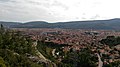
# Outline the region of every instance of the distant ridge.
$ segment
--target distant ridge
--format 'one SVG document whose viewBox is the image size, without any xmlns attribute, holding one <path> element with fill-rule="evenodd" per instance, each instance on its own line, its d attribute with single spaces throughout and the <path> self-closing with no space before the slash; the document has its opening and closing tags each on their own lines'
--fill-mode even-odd
<svg viewBox="0 0 120 67">
<path fill-rule="evenodd" d="M 4 25 L 4 27 L 11 28 L 13 26 L 21 24 L 22 23 L 16 22 L 12 22 L 0 21 L 0 24 Z"/>
<path fill-rule="evenodd" d="M 0 24 L 2 24 L 6 26 L 6 27 L 13 28 L 56 28 L 71 29 L 88 29 L 103 30 L 120 30 L 120 19 L 118 18 L 114 18 L 116 19 L 104 20 L 100 20 L 86 21 L 76 21 L 64 22 L 50 23 L 43 21 L 33 21 L 24 23 L 14 22 L 6 22 L 0 21 Z"/>
</svg>

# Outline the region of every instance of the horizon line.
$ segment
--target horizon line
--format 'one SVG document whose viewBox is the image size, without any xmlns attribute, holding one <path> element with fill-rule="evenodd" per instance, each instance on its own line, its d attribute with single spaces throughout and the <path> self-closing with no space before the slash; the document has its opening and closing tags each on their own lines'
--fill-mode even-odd
<svg viewBox="0 0 120 67">
<path fill-rule="evenodd" d="M 75 20 L 71 21 L 62 21 L 54 22 L 50 22 L 43 20 L 36 20 L 24 21 L 10 21 L 0 20 L 0 22 L 7 22 L 20 23 L 24 23 L 22 24 L 26 23 L 35 22 L 40 22 L 53 23 L 61 23 L 74 22 L 78 22 L 76 21 L 80 22 L 78 21 L 82 22 L 93 21 L 100 21 L 109 20 L 120 19 L 120 18 L 112 18 L 108 19 L 97 19 L 91 20 L 93 19 L 89 20 L 77 20 L 73 21 Z"/>
</svg>

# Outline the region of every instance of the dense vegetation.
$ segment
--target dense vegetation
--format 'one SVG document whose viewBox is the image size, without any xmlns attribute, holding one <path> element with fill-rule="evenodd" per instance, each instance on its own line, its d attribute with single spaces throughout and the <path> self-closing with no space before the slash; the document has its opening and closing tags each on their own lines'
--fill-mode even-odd
<svg viewBox="0 0 120 67">
<path fill-rule="evenodd" d="M 51 60 L 51 61 L 55 61 L 55 59 L 52 55 L 52 50 L 53 50 L 52 46 L 50 47 L 48 47 L 48 44 L 44 43 L 39 41 L 37 47 L 37 48 L 39 51 L 40 52 L 47 58 Z"/>
<path fill-rule="evenodd" d="M 55 49 L 57 50 L 55 51 L 60 51 L 58 52 L 63 53 L 61 49 L 60 48 L 64 46 L 68 46 L 65 44 L 57 44 L 50 42 L 44 42 L 38 41 L 37 49 L 41 52 L 44 56 L 52 61 L 56 62 L 56 60 L 52 55 L 52 50 Z"/>
<path fill-rule="evenodd" d="M 113 47 L 120 44 L 120 37 L 118 36 L 119 37 L 112 36 L 108 36 L 104 39 L 103 39 L 100 41 L 102 44 L 110 46 L 110 48 L 114 48 Z M 120 61 L 116 61 L 114 62 L 113 62 L 109 64 L 104 65 L 103 67 L 120 67 Z M 104 54 L 103 54 L 103 58 L 107 58 L 108 60 L 109 56 Z M 117 54 L 120 54 L 120 51 L 118 51 L 119 53 Z M 113 52 L 112 50 L 111 53 Z M 114 49 L 114 51 L 115 51 L 115 50 Z"/>
<path fill-rule="evenodd" d="M 111 36 L 107 36 L 106 38 L 101 40 L 100 42 L 103 44 L 105 44 L 111 46 L 115 46 L 119 44 L 120 44 L 120 37 Z"/>
<path fill-rule="evenodd" d="M 41 42 L 39 40 L 37 47 L 40 52 L 47 58 L 51 60 L 55 63 L 56 63 L 58 67 L 96 67 L 96 64 L 95 64 L 97 60 L 97 57 L 96 56 L 92 56 L 90 50 L 88 49 L 84 49 L 81 51 L 75 51 L 72 49 L 66 53 L 63 52 L 61 47 L 66 46 L 68 45 L 64 45 L 60 46 L 59 44 L 50 43 L 52 42 L 47 43 Z M 52 50 L 55 49 L 56 49 L 56 52 L 59 52 L 59 56 L 55 57 L 52 56 Z M 62 60 L 60 63 L 58 59 L 61 58 Z M 65 56 L 64 57 L 64 58 L 61 57 Z"/>
<path fill-rule="evenodd" d="M 120 61 L 115 61 L 117 62 L 113 62 L 109 64 L 104 65 L 103 67 L 120 67 Z"/>
<path fill-rule="evenodd" d="M 95 64 L 97 60 L 97 57 L 91 55 L 91 53 L 89 49 L 85 49 L 81 52 L 77 51 L 72 51 L 67 53 L 67 57 L 66 55 L 65 57 L 62 61 L 62 66 L 65 67 L 63 66 L 76 67 L 96 67 L 96 64 Z M 61 64 L 60 63 L 60 65 L 61 65 Z"/>
<path fill-rule="evenodd" d="M 26 53 L 33 55 L 35 55 L 34 52 L 33 48 L 32 47 L 32 41 L 31 39 L 26 37 L 27 36 L 23 36 L 19 33 L 21 32 L 16 32 L 11 30 L 5 29 L 4 29 L 3 25 L 1 25 L 0 32 L 0 67 L 39 67 L 41 66 L 33 62 L 27 58 Z"/>
</svg>

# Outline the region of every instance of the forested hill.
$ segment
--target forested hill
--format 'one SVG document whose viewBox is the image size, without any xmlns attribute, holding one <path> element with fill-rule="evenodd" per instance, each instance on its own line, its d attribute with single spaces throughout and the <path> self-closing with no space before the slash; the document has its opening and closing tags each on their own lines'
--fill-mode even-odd
<svg viewBox="0 0 120 67">
<path fill-rule="evenodd" d="M 9 27 L 7 28 L 14 26 L 22 24 L 18 22 L 10 22 L 0 21 L 0 25 L 1 24 L 5 27 Z"/>
<path fill-rule="evenodd" d="M 17 23 L 13 22 L 15 23 L 11 22 L 5 22 L 7 23 L 3 22 L 0 22 L 0 24 L 2 24 L 7 27 L 14 28 L 56 28 L 71 29 L 89 29 L 104 30 L 120 30 L 120 19 L 116 18 L 118 19 L 103 20 L 99 20 L 89 21 L 76 21 L 64 22 L 50 23 L 43 21 L 35 21 L 23 23 L 22 23 L 15 22 Z"/>
</svg>

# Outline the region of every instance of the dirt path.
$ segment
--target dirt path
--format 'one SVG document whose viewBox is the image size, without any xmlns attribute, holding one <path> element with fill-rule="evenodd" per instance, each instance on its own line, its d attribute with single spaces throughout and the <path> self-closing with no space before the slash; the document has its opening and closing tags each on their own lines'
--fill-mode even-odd
<svg viewBox="0 0 120 67">
<path fill-rule="evenodd" d="M 56 67 L 56 64 L 52 62 L 48 59 L 47 59 L 42 55 L 43 54 L 39 52 L 36 46 L 37 46 L 37 41 L 33 43 L 33 47 L 35 48 L 35 51 L 37 55 L 41 60 L 47 64 L 48 64 L 49 67 L 50 63 L 52 64 L 51 67 Z"/>
<path fill-rule="evenodd" d="M 103 63 L 99 54 L 97 53 L 96 53 L 98 57 L 98 61 L 99 61 L 98 67 L 103 67 Z"/>
<path fill-rule="evenodd" d="M 54 49 L 52 50 L 52 54 L 55 58 L 56 57 L 55 54 L 56 49 Z"/>
</svg>

